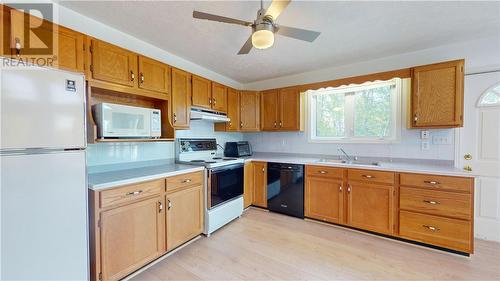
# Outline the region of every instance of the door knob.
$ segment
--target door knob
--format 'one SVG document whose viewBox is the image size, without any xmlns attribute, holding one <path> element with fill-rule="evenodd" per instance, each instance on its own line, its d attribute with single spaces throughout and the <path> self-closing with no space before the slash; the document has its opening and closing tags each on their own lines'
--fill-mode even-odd
<svg viewBox="0 0 500 281">
<path fill-rule="evenodd" d="M 465 165 L 463 169 L 466 171 L 472 172 L 470 171 L 472 171 L 472 167 L 470 165 L 466 165 L 466 167 Z"/>
<path fill-rule="evenodd" d="M 464 159 L 467 160 L 472 160 L 472 155 L 469 153 L 468 153 L 464 155 Z"/>
</svg>

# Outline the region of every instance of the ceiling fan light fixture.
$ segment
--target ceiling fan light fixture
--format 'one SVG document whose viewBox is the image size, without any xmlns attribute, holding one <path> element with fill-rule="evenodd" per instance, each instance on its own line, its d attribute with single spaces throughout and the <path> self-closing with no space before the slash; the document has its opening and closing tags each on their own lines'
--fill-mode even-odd
<svg viewBox="0 0 500 281">
<path fill-rule="evenodd" d="M 252 35 L 252 44 L 255 48 L 260 49 L 266 49 L 270 47 L 274 44 L 274 34 L 272 31 L 266 30 L 257 30 L 259 31 L 255 31 Z"/>
</svg>

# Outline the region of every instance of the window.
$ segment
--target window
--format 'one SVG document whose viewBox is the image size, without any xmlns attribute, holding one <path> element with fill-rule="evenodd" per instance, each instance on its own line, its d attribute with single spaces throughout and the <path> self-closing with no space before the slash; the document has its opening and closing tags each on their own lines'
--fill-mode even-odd
<svg viewBox="0 0 500 281">
<path fill-rule="evenodd" d="M 356 142 L 377 143 L 393 142 L 399 140 L 401 121 L 401 79 L 394 79 L 386 81 L 370 82 L 359 85 L 354 85 L 323 89 L 307 92 L 308 97 L 309 121 L 309 139 L 313 142 Z"/>
<path fill-rule="evenodd" d="M 479 107 L 500 106 L 500 84 L 497 84 L 491 87 L 482 94 L 479 100 L 478 105 Z"/>
</svg>

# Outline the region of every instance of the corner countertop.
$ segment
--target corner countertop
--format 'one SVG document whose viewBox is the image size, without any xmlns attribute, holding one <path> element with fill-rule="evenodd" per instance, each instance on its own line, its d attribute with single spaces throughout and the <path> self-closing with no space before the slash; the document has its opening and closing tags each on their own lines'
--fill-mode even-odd
<svg viewBox="0 0 500 281">
<path fill-rule="evenodd" d="M 137 183 L 145 181 L 153 180 L 176 175 L 181 174 L 199 171 L 203 171 L 205 167 L 199 166 L 177 164 L 172 161 L 147 161 L 136 165 L 118 164 L 89 167 L 88 180 L 88 187 L 89 189 L 98 191 L 119 186 Z"/>
<path fill-rule="evenodd" d="M 379 158 L 363 158 L 359 160 L 378 162 L 379 166 L 371 165 L 363 165 L 336 163 L 330 163 L 320 162 L 321 159 L 339 159 L 334 156 L 328 155 L 323 156 L 319 155 L 295 154 L 291 153 L 272 153 L 254 152 L 252 156 L 244 157 L 246 161 L 258 161 L 283 163 L 326 166 L 348 168 L 374 170 L 415 173 L 465 177 L 475 177 L 475 173 L 459 169 L 453 166 L 453 161 L 433 160 L 401 159 Z"/>
</svg>

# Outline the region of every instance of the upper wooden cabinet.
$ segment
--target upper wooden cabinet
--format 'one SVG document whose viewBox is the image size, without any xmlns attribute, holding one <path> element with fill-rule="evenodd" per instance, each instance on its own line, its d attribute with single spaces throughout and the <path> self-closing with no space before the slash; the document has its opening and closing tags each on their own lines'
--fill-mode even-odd
<svg viewBox="0 0 500 281">
<path fill-rule="evenodd" d="M 240 94 L 240 131 L 260 131 L 260 93 L 253 91 L 242 91 Z"/>
<path fill-rule="evenodd" d="M 303 129 L 303 122 L 302 99 L 299 87 L 290 87 L 277 90 L 270 90 L 262 92 L 261 106 L 262 110 L 261 117 L 262 130 L 267 131 L 272 131 L 276 130 L 283 131 L 299 131 Z"/>
<path fill-rule="evenodd" d="M 240 123 L 240 95 L 239 91 L 236 90 L 231 88 L 228 88 L 227 95 L 227 115 L 230 120 L 230 122 L 226 123 L 226 130 L 229 131 L 238 131 Z"/>
<path fill-rule="evenodd" d="M 170 84 L 171 80 L 170 75 L 170 67 L 167 65 L 152 59 L 143 56 L 139 56 L 138 59 L 139 81 L 139 88 L 166 94 L 170 93 Z"/>
<path fill-rule="evenodd" d="M 212 90 L 211 81 L 202 77 L 196 75 L 192 75 L 192 106 L 210 109 L 212 102 Z"/>
<path fill-rule="evenodd" d="M 134 53 L 103 41 L 92 39 L 90 48 L 91 58 L 90 71 L 93 79 L 122 85 L 132 87 L 137 87 L 137 79 L 138 74 L 137 71 L 138 55 Z"/>
<path fill-rule="evenodd" d="M 434 127 L 441 128 L 446 128 L 459 127 L 463 126 L 463 102 L 464 90 L 463 86 L 464 80 L 464 60 L 453 61 L 416 67 L 412 68 L 412 89 L 410 117 L 409 127 L 414 128 L 430 128 Z"/>
<path fill-rule="evenodd" d="M 34 61 L 45 66 L 54 67 L 70 71 L 79 72 L 84 72 L 84 34 L 69 29 L 39 18 L 2 5 L 2 38 L 9 38 L 4 41 L 2 54 L 14 58 L 25 59 L 29 61 Z M 34 52 L 28 48 L 44 48 L 48 45 L 44 42 L 52 42 L 52 53 L 41 51 Z M 30 27 L 36 27 L 36 32 L 27 37 L 26 33 L 31 32 Z M 7 32 L 4 37 L 3 32 Z"/>
<path fill-rule="evenodd" d="M 218 83 L 212 82 L 212 109 L 222 112 L 227 112 L 227 90 L 226 86 L 223 85 Z"/>
<path fill-rule="evenodd" d="M 189 128 L 190 121 L 190 117 L 191 85 L 191 74 L 176 68 L 172 68 L 171 75 L 172 91 L 171 108 L 172 114 L 171 118 L 173 127 L 175 128 L 184 129 Z"/>
</svg>

